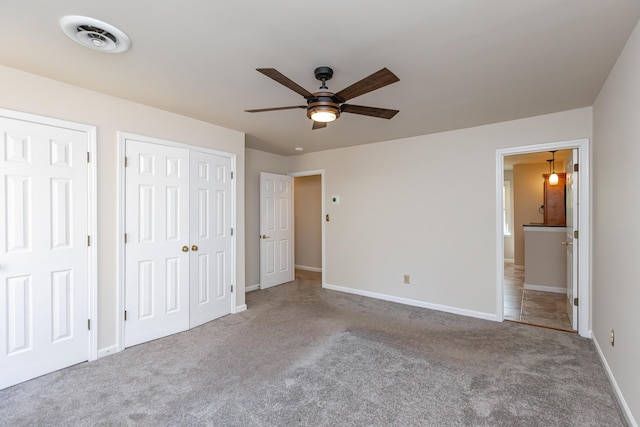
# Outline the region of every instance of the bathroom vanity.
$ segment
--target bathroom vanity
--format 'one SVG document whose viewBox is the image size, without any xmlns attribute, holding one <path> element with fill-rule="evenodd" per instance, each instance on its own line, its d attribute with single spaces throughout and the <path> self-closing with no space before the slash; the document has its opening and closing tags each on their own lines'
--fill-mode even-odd
<svg viewBox="0 0 640 427">
<path fill-rule="evenodd" d="M 566 239 L 566 226 L 551 226 L 547 224 L 524 225 L 525 255 L 525 272 L 524 289 L 560 293 L 566 293 L 567 268 L 566 263 L 566 246 L 561 245 Z"/>
</svg>

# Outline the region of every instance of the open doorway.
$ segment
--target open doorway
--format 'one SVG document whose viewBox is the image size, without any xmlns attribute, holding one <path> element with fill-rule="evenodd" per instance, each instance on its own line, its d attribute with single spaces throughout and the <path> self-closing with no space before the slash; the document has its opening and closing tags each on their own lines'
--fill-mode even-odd
<svg viewBox="0 0 640 427">
<path fill-rule="evenodd" d="M 512 320 L 560 329 L 577 330 L 580 335 L 588 336 L 590 322 L 589 315 L 589 272 L 588 267 L 589 231 L 588 140 L 570 141 L 501 150 L 497 151 L 497 229 L 498 262 L 496 266 L 498 281 L 498 320 Z M 553 168 L 564 178 L 578 181 L 578 172 L 564 170 L 570 156 L 573 160 L 574 148 L 579 168 L 580 185 L 575 195 L 580 204 L 576 204 L 576 220 L 566 224 L 552 221 L 548 218 L 552 203 L 548 199 L 545 207 L 544 188 L 549 188 L 548 177 Z M 545 274 L 555 271 L 558 285 L 554 287 L 554 279 L 534 280 L 527 273 L 525 234 L 529 235 L 529 254 L 539 253 L 542 257 L 555 254 L 543 261 L 541 271 Z M 554 325 L 552 320 L 563 310 L 571 319 Z M 566 312 L 567 297 L 579 304 L 571 314 Z M 565 201 L 565 187 L 562 181 L 553 191 L 561 191 L 559 198 Z M 565 252 L 575 254 L 575 265 L 572 257 L 566 256 L 578 270 L 569 267 L 564 257 Z M 580 225 L 580 239 L 573 240 L 573 224 Z M 546 239 L 541 250 L 533 249 L 541 238 Z M 575 290 L 568 287 L 566 280 L 574 284 Z M 555 155 L 555 164 L 546 162 Z M 565 207 L 561 206 L 563 221 L 565 214 Z M 530 195 L 516 193 L 528 191 Z M 572 229 L 566 232 L 568 224 Z M 530 266 L 529 273 L 535 270 Z M 560 266 L 553 267 L 560 261 Z"/>
<path fill-rule="evenodd" d="M 572 175 L 567 170 L 574 150 L 566 149 L 504 156 L 504 289 L 503 304 L 505 320 L 568 331 L 573 331 L 572 312 L 567 305 L 567 263 L 566 248 L 561 245 L 566 233 L 566 216 L 573 211 L 567 208 L 565 201 L 566 177 Z M 558 181 L 551 183 L 551 173 L 556 173 Z"/>
<path fill-rule="evenodd" d="M 293 173 L 288 174 L 293 177 L 294 197 L 294 221 L 295 269 L 296 279 L 308 279 L 316 283 L 324 283 L 324 182 L 323 178 L 324 170 Z"/>
</svg>

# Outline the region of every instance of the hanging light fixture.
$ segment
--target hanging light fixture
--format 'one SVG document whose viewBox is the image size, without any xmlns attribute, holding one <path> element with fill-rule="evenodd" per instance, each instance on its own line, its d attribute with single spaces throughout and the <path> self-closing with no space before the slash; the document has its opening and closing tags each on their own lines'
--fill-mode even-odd
<svg viewBox="0 0 640 427">
<path fill-rule="evenodd" d="M 553 172 L 550 174 L 549 179 L 549 184 L 552 185 L 557 185 L 559 181 L 559 177 L 558 176 L 555 172 L 555 150 L 552 151 L 550 151 L 552 154 L 552 159 L 550 163 L 550 167 L 551 169 L 551 164 L 553 164 Z"/>
</svg>

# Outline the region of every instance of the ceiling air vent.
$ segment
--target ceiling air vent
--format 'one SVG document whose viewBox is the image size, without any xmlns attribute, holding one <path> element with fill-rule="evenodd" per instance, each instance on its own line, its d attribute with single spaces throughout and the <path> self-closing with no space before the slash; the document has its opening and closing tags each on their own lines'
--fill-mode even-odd
<svg viewBox="0 0 640 427">
<path fill-rule="evenodd" d="M 130 40 L 122 31 L 111 25 L 93 18 L 78 16 L 66 16 L 60 19 L 60 25 L 64 33 L 74 41 L 86 47 L 104 52 L 113 53 L 119 53 L 128 50 L 131 44 Z"/>
</svg>

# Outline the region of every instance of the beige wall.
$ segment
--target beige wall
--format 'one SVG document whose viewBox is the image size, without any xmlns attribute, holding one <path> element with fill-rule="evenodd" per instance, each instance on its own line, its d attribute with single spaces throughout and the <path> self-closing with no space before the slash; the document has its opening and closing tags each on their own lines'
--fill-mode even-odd
<svg viewBox="0 0 640 427">
<path fill-rule="evenodd" d="M 514 165 L 513 173 L 514 191 L 514 265 L 525 266 L 525 247 L 523 226 L 532 223 L 543 223 L 544 216 L 539 209 L 544 203 L 543 179 L 541 174 L 548 173 L 548 163 L 537 163 L 535 164 L 520 164 Z"/>
<path fill-rule="evenodd" d="M 325 169 L 326 206 L 331 218 L 325 229 L 326 259 L 325 277 L 328 284 L 399 297 L 491 315 L 496 313 L 496 188 L 496 149 L 591 137 L 591 107 L 559 113 L 462 130 L 302 155 L 289 158 L 291 171 Z M 327 198 L 338 194 L 341 198 L 340 205 L 332 205 Z M 411 274 L 411 285 L 402 284 L 404 274 Z M 451 170 L 451 163 L 433 159 L 455 159 L 455 169 Z M 247 260 L 248 265 L 258 262 L 256 258 Z"/>
<path fill-rule="evenodd" d="M 294 178 L 294 216 L 295 238 L 295 265 L 303 268 L 307 267 L 314 270 L 321 270 L 322 266 L 322 241 L 321 237 L 322 231 L 322 212 L 321 175 L 308 175 Z"/>
<path fill-rule="evenodd" d="M 117 131 L 123 131 L 225 151 L 236 155 L 237 197 L 236 227 L 237 231 L 237 305 L 244 304 L 245 261 L 244 250 L 244 134 L 217 126 L 109 96 L 0 66 L 0 81 L 2 85 L 0 107 L 35 114 L 97 126 L 98 218 L 98 336 L 99 350 L 116 345 L 116 316 L 120 315 L 118 311 L 117 291 L 119 284 L 117 273 L 118 221 L 118 148 Z"/>
<path fill-rule="evenodd" d="M 260 243 L 259 239 L 260 231 L 259 213 L 260 207 L 260 172 L 265 172 L 279 174 L 286 174 L 289 172 L 288 167 L 288 161 L 286 157 L 251 149 L 246 149 L 245 154 L 245 206 L 246 218 L 245 222 L 246 238 L 246 286 L 254 286 L 260 284 Z"/>
<path fill-rule="evenodd" d="M 639 309 L 640 303 L 640 270 L 637 263 L 640 258 L 640 207 L 638 167 L 640 156 L 640 122 L 637 117 L 640 109 L 640 27 L 637 26 L 596 100 L 593 109 L 594 140 L 592 145 L 593 169 L 593 303 L 593 333 L 635 419 L 636 423 L 640 422 L 640 369 L 637 364 L 640 359 Z M 615 329 L 615 348 L 609 344 L 610 329 Z"/>
</svg>

